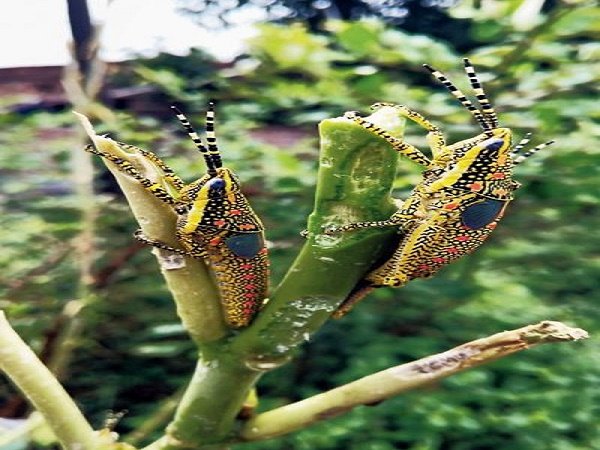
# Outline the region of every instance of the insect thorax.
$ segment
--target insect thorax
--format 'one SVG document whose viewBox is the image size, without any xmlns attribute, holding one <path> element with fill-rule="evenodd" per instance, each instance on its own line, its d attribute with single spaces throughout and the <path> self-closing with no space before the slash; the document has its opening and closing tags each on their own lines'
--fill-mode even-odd
<svg viewBox="0 0 600 450">
<path fill-rule="evenodd" d="M 423 193 L 431 195 L 436 193 L 458 195 L 470 192 L 486 197 L 496 199 L 511 199 L 511 193 L 515 188 L 515 184 L 511 179 L 513 163 L 509 154 L 511 142 L 511 134 L 509 129 L 498 129 L 498 136 L 495 132 L 492 138 L 483 134 L 472 139 L 466 140 L 450 146 L 460 150 L 455 150 L 451 158 L 446 158 L 442 167 L 438 159 L 433 161 L 432 166 L 426 173 L 420 188 Z"/>
<path fill-rule="evenodd" d="M 245 196 L 238 189 L 222 196 L 208 198 L 201 202 L 197 200 L 193 202 L 193 206 L 186 212 L 181 213 L 178 220 L 178 228 L 185 233 L 205 232 L 211 230 L 223 231 L 227 230 L 239 233 L 246 233 L 259 232 L 263 230 L 262 224 L 251 208 Z"/>
</svg>

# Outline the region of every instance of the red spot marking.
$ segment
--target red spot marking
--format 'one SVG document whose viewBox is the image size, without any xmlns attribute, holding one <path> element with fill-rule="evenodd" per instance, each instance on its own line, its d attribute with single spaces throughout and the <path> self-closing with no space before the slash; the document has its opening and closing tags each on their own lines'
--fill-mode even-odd
<svg viewBox="0 0 600 450">
<path fill-rule="evenodd" d="M 257 288 L 256 287 L 256 285 L 252 284 L 248 284 L 244 286 L 245 289 L 249 289 L 249 290 Z"/>
<path fill-rule="evenodd" d="M 226 224 L 227 222 L 225 220 L 219 219 L 217 221 L 216 219 L 213 223 L 215 226 L 220 227 Z"/>
<path fill-rule="evenodd" d="M 442 263 L 446 262 L 446 259 L 442 257 L 435 257 L 434 259 L 433 257 L 431 261 L 435 263 Z"/>
<path fill-rule="evenodd" d="M 215 237 L 209 241 L 209 244 L 214 246 L 219 244 L 221 242 L 221 238 L 219 237 Z"/>
<path fill-rule="evenodd" d="M 254 306 L 254 302 L 250 301 L 245 301 L 247 302 L 243 302 L 243 306 L 245 306 L 247 308 L 253 308 Z"/>
<path fill-rule="evenodd" d="M 460 235 L 458 237 L 457 235 L 455 239 L 460 242 L 465 242 L 470 240 L 471 238 L 470 236 Z"/>
<path fill-rule="evenodd" d="M 244 297 L 249 298 L 255 298 L 256 296 L 256 294 L 254 293 L 246 293 L 245 292 Z"/>
<path fill-rule="evenodd" d="M 454 202 L 453 203 L 449 203 L 445 205 L 444 204 L 444 209 L 451 210 L 452 210 L 456 209 L 459 205 L 458 203 Z"/>
<path fill-rule="evenodd" d="M 491 178 L 494 179 L 500 180 L 501 179 L 505 179 L 506 175 L 505 173 L 501 172 L 491 173 Z"/>
<path fill-rule="evenodd" d="M 255 275 L 253 274 L 245 274 L 244 276 L 243 274 L 243 279 L 250 280 L 255 278 Z"/>
<path fill-rule="evenodd" d="M 451 254 L 455 254 L 459 252 L 459 249 L 455 247 L 450 247 L 446 249 L 447 252 Z"/>
<path fill-rule="evenodd" d="M 229 211 L 229 215 L 239 215 L 241 214 L 241 210 L 237 209 L 233 209 Z"/>
<path fill-rule="evenodd" d="M 496 222 L 493 222 L 489 224 L 485 227 L 492 230 L 496 228 L 497 224 Z"/>
<path fill-rule="evenodd" d="M 418 270 L 426 271 L 431 269 L 432 268 L 428 265 L 424 264 L 418 266 Z"/>
<path fill-rule="evenodd" d="M 471 191 L 477 192 L 475 191 L 481 191 L 479 190 L 483 189 L 483 184 L 482 184 L 478 182 L 474 182 L 467 186 L 471 189 Z"/>
<path fill-rule="evenodd" d="M 251 264 L 246 263 L 239 266 L 241 267 L 239 268 L 244 269 L 249 269 L 253 268 L 253 265 Z"/>
</svg>

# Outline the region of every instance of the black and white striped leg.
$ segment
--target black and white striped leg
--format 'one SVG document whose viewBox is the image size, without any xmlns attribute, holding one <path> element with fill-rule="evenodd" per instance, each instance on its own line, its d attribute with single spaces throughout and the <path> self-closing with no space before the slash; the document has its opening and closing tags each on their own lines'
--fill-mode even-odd
<svg viewBox="0 0 600 450">
<path fill-rule="evenodd" d="M 118 141 L 120 147 L 126 150 L 133 150 L 134 153 L 138 153 L 142 155 L 156 165 L 164 174 L 164 178 L 170 181 L 175 187 L 178 191 L 182 189 L 185 184 L 166 163 L 153 153 L 132 145 L 126 144 Z"/>
<path fill-rule="evenodd" d="M 369 221 L 352 223 L 344 225 L 338 226 L 323 227 L 323 232 L 330 235 L 342 232 L 351 231 L 362 229 L 375 228 L 396 227 L 400 226 L 403 222 L 398 215 L 395 214 L 393 217 L 387 220 L 377 221 Z"/>
<path fill-rule="evenodd" d="M 158 199 L 172 206 L 177 205 L 178 201 L 168 193 L 161 184 L 153 182 L 153 181 L 145 177 L 127 160 L 111 154 L 99 151 L 92 145 L 85 146 L 85 151 L 95 154 L 115 164 L 120 171 L 130 176 L 140 183 L 143 187 L 153 194 Z"/>
<path fill-rule="evenodd" d="M 435 159 L 446 151 L 446 143 L 445 138 L 440 128 L 436 126 L 419 113 L 403 105 L 392 104 L 388 103 L 376 103 L 370 108 L 377 109 L 384 106 L 393 107 L 402 116 L 414 122 L 428 131 L 427 142 L 429 143 L 434 159 Z"/>
<path fill-rule="evenodd" d="M 158 248 L 169 251 L 176 254 L 184 256 L 192 257 L 202 259 L 208 255 L 205 253 L 191 253 L 184 250 L 175 248 L 169 245 L 157 240 L 152 239 L 146 236 L 140 228 L 134 232 L 135 239 L 145 244 Z"/>
<path fill-rule="evenodd" d="M 397 138 L 392 136 L 385 130 L 367 121 L 363 118 L 357 115 L 356 112 L 347 112 L 344 116 L 371 132 L 383 138 L 397 151 L 417 163 L 426 167 L 428 167 L 431 163 L 430 159 L 415 147 Z"/>
</svg>

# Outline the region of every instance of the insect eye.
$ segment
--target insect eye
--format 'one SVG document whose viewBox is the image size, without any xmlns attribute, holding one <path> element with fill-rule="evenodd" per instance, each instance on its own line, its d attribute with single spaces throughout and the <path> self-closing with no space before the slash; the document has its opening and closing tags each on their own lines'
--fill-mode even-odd
<svg viewBox="0 0 600 450">
<path fill-rule="evenodd" d="M 215 178 L 211 180 L 210 180 L 208 184 L 209 189 L 213 190 L 223 190 L 226 184 L 224 180 L 220 178 Z"/>
<path fill-rule="evenodd" d="M 487 150 L 494 151 L 499 150 L 502 146 L 504 142 L 502 139 L 495 139 L 490 142 L 485 146 Z"/>
</svg>

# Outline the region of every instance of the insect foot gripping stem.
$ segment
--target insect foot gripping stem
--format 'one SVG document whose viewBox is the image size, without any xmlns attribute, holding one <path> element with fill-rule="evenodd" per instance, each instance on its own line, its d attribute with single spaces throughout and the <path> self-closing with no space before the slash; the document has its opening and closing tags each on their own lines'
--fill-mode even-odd
<svg viewBox="0 0 600 450">
<path fill-rule="evenodd" d="M 113 162 L 124 173 L 132 177 L 160 200 L 172 206 L 177 214 L 176 238 L 183 249 L 177 249 L 148 237 L 138 230 L 134 236 L 144 243 L 182 255 L 205 260 L 213 273 L 219 292 L 225 320 L 230 327 L 237 328 L 248 326 L 267 297 L 269 265 L 262 223 L 241 191 L 238 178 L 231 170 L 223 166 L 214 131 L 214 105 L 210 102 L 206 117 L 206 146 L 202 141 L 184 114 L 174 107 L 177 117 L 203 156 L 207 167 L 207 173 L 199 179 L 187 185 L 182 182 L 165 163 L 152 153 L 140 149 L 136 150 L 153 164 L 159 167 L 168 179 L 170 188 L 145 178 L 132 164 L 115 156 L 98 152 L 93 147 L 86 149 Z"/>
<path fill-rule="evenodd" d="M 354 113 L 348 113 L 346 117 L 384 139 L 397 151 L 426 168 L 423 178 L 397 212 L 385 221 L 348 224 L 325 231 L 329 233 L 355 230 L 368 227 L 398 226 L 403 237 L 390 257 L 370 271 L 333 315 L 340 318 L 374 288 L 385 286 L 400 287 L 412 280 L 431 276 L 445 266 L 479 247 L 496 227 L 519 184 L 512 179 L 512 168 L 554 141 L 541 144 L 523 153 L 519 153 L 529 141 L 530 133 L 512 148 L 512 130 L 500 127 L 496 112 L 483 89 L 473 66 L 465 58 L 464 67 L 478 105 L 474 105 L 444 74 L 428 65 L 423 66 L 457 98 L 478 123 L 483 131 L 477 136 L 448 145 L 440 129 L 420 114 L 402 105 L 384 105 L 396 108 L 399 114 L 426 129 L 432 154 L 431 160 L 413 146 L 389 135 L 386 131 L 373 125 Z M 385 104 L 375 104 L 375 109 Z"/>
</svg>

